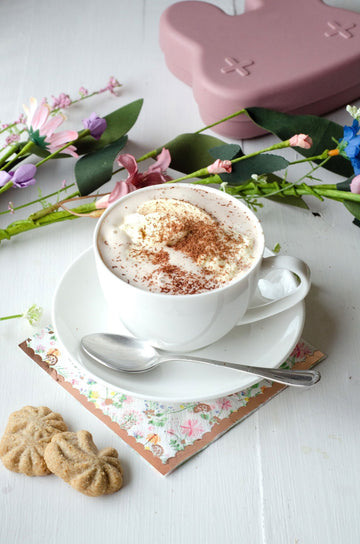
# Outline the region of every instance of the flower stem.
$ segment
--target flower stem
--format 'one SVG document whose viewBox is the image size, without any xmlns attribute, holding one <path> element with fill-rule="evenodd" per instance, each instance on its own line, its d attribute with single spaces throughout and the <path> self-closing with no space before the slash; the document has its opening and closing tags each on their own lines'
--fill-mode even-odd
<svg viewBox="0 0 360 544">
<path fill-rule="evenodd" d="M 3 165 L 10 156 L 14 154 L 18 150 L 19 146 L 19 144 L 17 143 L 9 147 L 8 151 L 1 157 L 0 161 L 0 165 Z"/>
<path fill-rule="evenodd" d="M 12 187 L 13 185 L 13 181 L 11 180 L 7 182 L 4 186 L 0 187 L 0 194 L 6 191 Z"/>
<path fill-rule="evenodd" d="M 77 141 L 83 137 L 89 134 L 90 134 L 90 130 L 86 129 L 79 134 L 77 139 L 66 143 L 60 148 L 54 152 L 50 154 L 43 159 L 36 163 L 36 167 L 40 166 L 49 160 L 56 157 L 57 156 L 64 150 L 70 146 L 76 144 Z"/>
<path fill-rule="evenodd" d="M 290 146 L 289 140 L 285 140 L 272 145 L 268 147 L 240 157 L 231 160 L 231 163 L 234 164 L 239 162 L 259 155 L 265 153 L 269 151 L 286 148 Z M 208 167 L 205 167 L 189 174 L 176 179 L 172 181 L 173 183 L 193 178 L 197 178 L 209 175 Z M 214 183 L 218 183 L 215 180 Z"/>
<path fill-rule="evenodd" d="M 193 133 L 195 134 L 199 134 L 204 131 L 211 128 L 240 115 L 246 113 L 246 109 L 242 109 L 218 121 L 206 126 L 199 130 Z"/>
<path fill-rule="evenodd" d="M 46 201 L 47 199 L 57 195 L 64 191 L 65 191 L 75 186 L 75 182 L 67 186 L 62 188 L 57 191 L 39 198 L 35 200 L 13 208 L 13 212 L 23 208 L 30 206 L 39 202 Z M 81 195 L 80 194 L 78 191 L 74 193 L 68 198 L 70 198 Z M 10 210 L 0 211 L 0 215 L 2 215 L 10 213 Z M 0 187 L 0 193 L 2 192 Z"/>
<path fill-rule="evenodd" d="M 33 220 L 31 221 L 36 221 L 43 217 L 50 214 L 60 208 L 63 201 L 59 201 L 41 210 L 30 215 L 28 219 Z M 76 192 L 68 196 L 66 200 L 71 199 L 75 197 L 80 193 Z"/>
<path fill-rule="evenodd" d="M 17 314 L 8 316 L 0 317 L 0 321 L 3 321 L 11 319 L 20 318 L 24 315 L 22 314 Z"/>
<path fill-rule="evenodd" d="M 322 186 L 323 185 L 310 186 L 304 183 L 299 185 L 286 182 L 282 182 L 260 183 L 253 181 L 246 184 L 235 186 L 227 186 L 227 192 L 234 195 L 242 195 L 258 197 L 264 197 L 268 198 L 275 195 L 282 196 L 292 196 L 299 197 L 308 195 L 323 199 L 324 197 L 343 202 L 346 201 L 360 202 L 360 195 L 346 191 L 336 189 L 336 185 L 330 186 L 332 185 Z"/>
<path fill-rule="evenodd" d="M 233 118 L 239 115 L 246 113 L 246 109 L 242 109 L 237 112 L 222 119 L 212 124 L 206 126 L 193 133 L 195 134 L 199 134 L 215 126 Z M 137 163 L 144 161 L 147 159 L 156 157 L 166 145 L 163 145 L 147 153 L 136 160 Z M 125 169 L 122 167 L 113 172 L 113 175 Z M 188 176 L 183 178 L 179 178 L 177 181 L 184 179 L 188 179 L 195 174 L 192 174 Z"/>
<path fill-rule="evenodd" d="M 0 229 L 0 240 L 10 239 L 12 237 L 18 234 L 51 224 L 67 220 L 77 219 L 78 215 L 74 215 L 71 211 L 80 214 L 88 214 L 96 210 L 95 202 L 82 205 L 75 208 L 70 211 L 54 211 L 42 216 L 35 220 L 30 218 L 24 220 L 20 220 L 12 223 L 5 229 Z"/>
<path fill-rule="evenodd" d="M 24 155 L 33 147 L 33 143 L 32 141 L 28 141 L 22 148 L 15 156 L 14 158 L 9 161 L 3 166 L 0 169 L 0 170 L 4 170 L 4 169 L 9 167 L 10 166 L 19 158 Z"/>
</svg>

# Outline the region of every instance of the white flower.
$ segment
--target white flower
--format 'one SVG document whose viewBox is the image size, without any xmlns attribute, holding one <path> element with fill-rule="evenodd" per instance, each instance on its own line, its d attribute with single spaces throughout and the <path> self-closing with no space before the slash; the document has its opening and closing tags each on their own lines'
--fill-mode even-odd
<svg viewBox="0 0 360 544">
<path fill-rule="evenodd" d="M 360 108 L 358 108 L 355 106 L 346 105 L 346 111 L 355 119 L 359 121 L 360 121 Z"/>
<path fill-rule="evenodd" d="M 43 312 L 42 308 L 38 306 L 34 303 L 23 315 L 24 318 L 27 319 L 30 324 L 31 325 L 35 325 L 39 322 Z"/>
</svg>

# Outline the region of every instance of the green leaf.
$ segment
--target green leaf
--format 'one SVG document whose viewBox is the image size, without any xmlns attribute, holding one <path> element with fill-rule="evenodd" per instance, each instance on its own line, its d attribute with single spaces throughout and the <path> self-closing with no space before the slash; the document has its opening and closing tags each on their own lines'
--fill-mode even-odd
<svg viewBox="0 0 360 544">
<path fill-rule="evenodd" d="M 356 202 L 348 201 L 344 201 L 343 203 L 350 213 L 354 216 L 357 221 L 360 221 L 360 203 Z"/>
<path fill-rule="evenodd" d="M 275 195 L 271 197 L 268 197 L 268 199 L 279 203 L 289 205 L 300 208 L 305 209 L 309 209 L 309 207 L 304 200 L 300 197 L 293 196 L 287 195 L 282 196 L 278 195 Z"/>
<path fill-rule="evenodd" d="M 284 157 L 277 155 L 269 154 L 266 154 L 248 158 L 233 164 L 232 172 L 228 174 L 221 174 L 220 176 L 222 180 L 230 185 L 238 185 L 247 181 L 251 178 L 252 174 L 258 174 L 256 175 L 266 174 L 285 169 L 289 163 Z"/>
<path fill-rule="evenodd" d="M 311 115 L 293 115 L 282 113 L 264 108 L 254 107 L 245 109 L 254 123 L 269 131 L 277 136 L 282 140 L 286 140 L 299 133 L 308 134 L 313 139 L 313 145 L 310 150 L 306 150 L 296 147 L 297 151 L 306 157 L 318 155 L 327 149 L 333 149 L 335 146 L 333 139 L 337 141 L 343 137 L 343 127 L 336 123 L 325 118 Z M 350 161 L 343 157 L 338 156 L 330 159 L 323 167 L 329 170 L 346 177 L 350 177 L 354 173 Z"/>
<path fill-rule="evenodd" d="M 202 134 L 186 133 L 178 136 L 164 146 L 170 151 L 171 157 L 171 168 L 185 174 L 190 174 L 199 169 L 206 167 L 214 162 L 214 157 L 210 154 L 209 150 L 214 147 L 221 146 L 226 143 L 221 140 L 213 136 Z"/>
<path fill-rule="evenodd" d="M 219 146 L 209 149 L 209 153 L 216 159 L 227 160 L 231 160 L 237 157 L 243 156 L 244 154 L 241 148 L 238 144 L 224 144 L 226 145 Z"/>
<path fill-rule="evenodd" d="M 104 117 L 107 122 L 107 127 L 99 140 L 96 140 L 89 135 L 79 140 L 76 144 L 77 152 L 81 155 L 96 151 L 116 141 L 117 141 L 129 131 L 135 123 L 137 119 L 143 104 L 143 99 L 139 99 L 118 109 Z"/>
<path fill-rule="evenodd" d="M 350 185 L 352 181 L 355 176 L 355 173 L 354 175 L 347 179 L 335 185 L 337 190 L 348 191 L 348 193 L 351 189 L 350 190 Z"/>
<path fill-rule="evenodd" d="M 84 156 L 75 163 L 75 177 L 80 194 L 83 196 L 87 195 L 98 189 L 103 184 L 111 179 L 113 171 L 113 164 L 116 157 L 119 152 L 125 145 L 127 141 L 127 136 L 122 136 L 121 138 L 104 148 Z"/>
</svg>

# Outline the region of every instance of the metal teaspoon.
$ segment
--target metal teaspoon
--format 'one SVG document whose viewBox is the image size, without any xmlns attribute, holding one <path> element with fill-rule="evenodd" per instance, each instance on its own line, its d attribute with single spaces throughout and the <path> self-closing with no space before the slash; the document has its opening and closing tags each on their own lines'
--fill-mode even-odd
<svg viewBox="0 0 360 544">
<path fill-rule="evenodd" d="M 219 361 L 192 356 L 187 356 L 180 354 L 159 354 L 157 350 L 147 342 L 135 338 L 107 333 L 95 333 L 84 336 L 81 340 L 81 346 L 87 354 L 101 364 L 113 370 L 132 373 L 138 373 L 148 371 L 161 364 L 171 361 L 184 361 L 197 362 L 221 366 L 256 375 L 274 382 L 295 386 L 312 386 L 320 380 L 321 376 L 318 371 L 310 370 L 292 370 L 276 368 L 272 369 Z"/>
</svg>

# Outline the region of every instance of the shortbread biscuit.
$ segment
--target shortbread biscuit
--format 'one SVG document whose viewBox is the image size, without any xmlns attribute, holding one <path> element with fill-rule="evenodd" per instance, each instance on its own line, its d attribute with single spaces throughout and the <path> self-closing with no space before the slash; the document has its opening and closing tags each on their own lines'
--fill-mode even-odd
<svg viewBox="0 0 360 544">
<path fill-rule="evenodd" d="M 43 406 L 39 407 L 26 406 L 19 410 L 10 414 L 8 422 L 3 436 L 0 441 L 0 457 L 5 467 L 10 470 L 16 472 L 23 473 L 29 476 L 39 476 L 51 474 L 44 460 L 44 450 L 54 435 L 67 430 L 67 427 L 61 415 L 52 411 L 47 407 Z"/>
<path fill-rule="evenodd" d="M 78 491 L 92 497 L 114 493 L 122 487 L 123 481 L 122 470 L 117 451 L 112 448 L 106 448 L 99 451 L 93 441 L 92 435 L 88 431 L 82 430 L 76 433 L 72 432 L 67 432 L 59 434 L 53 437 L 50 443 L 46 448 L 44 457 L 48 468 L 55 474 L 69 484 Z"/>
</svg>

